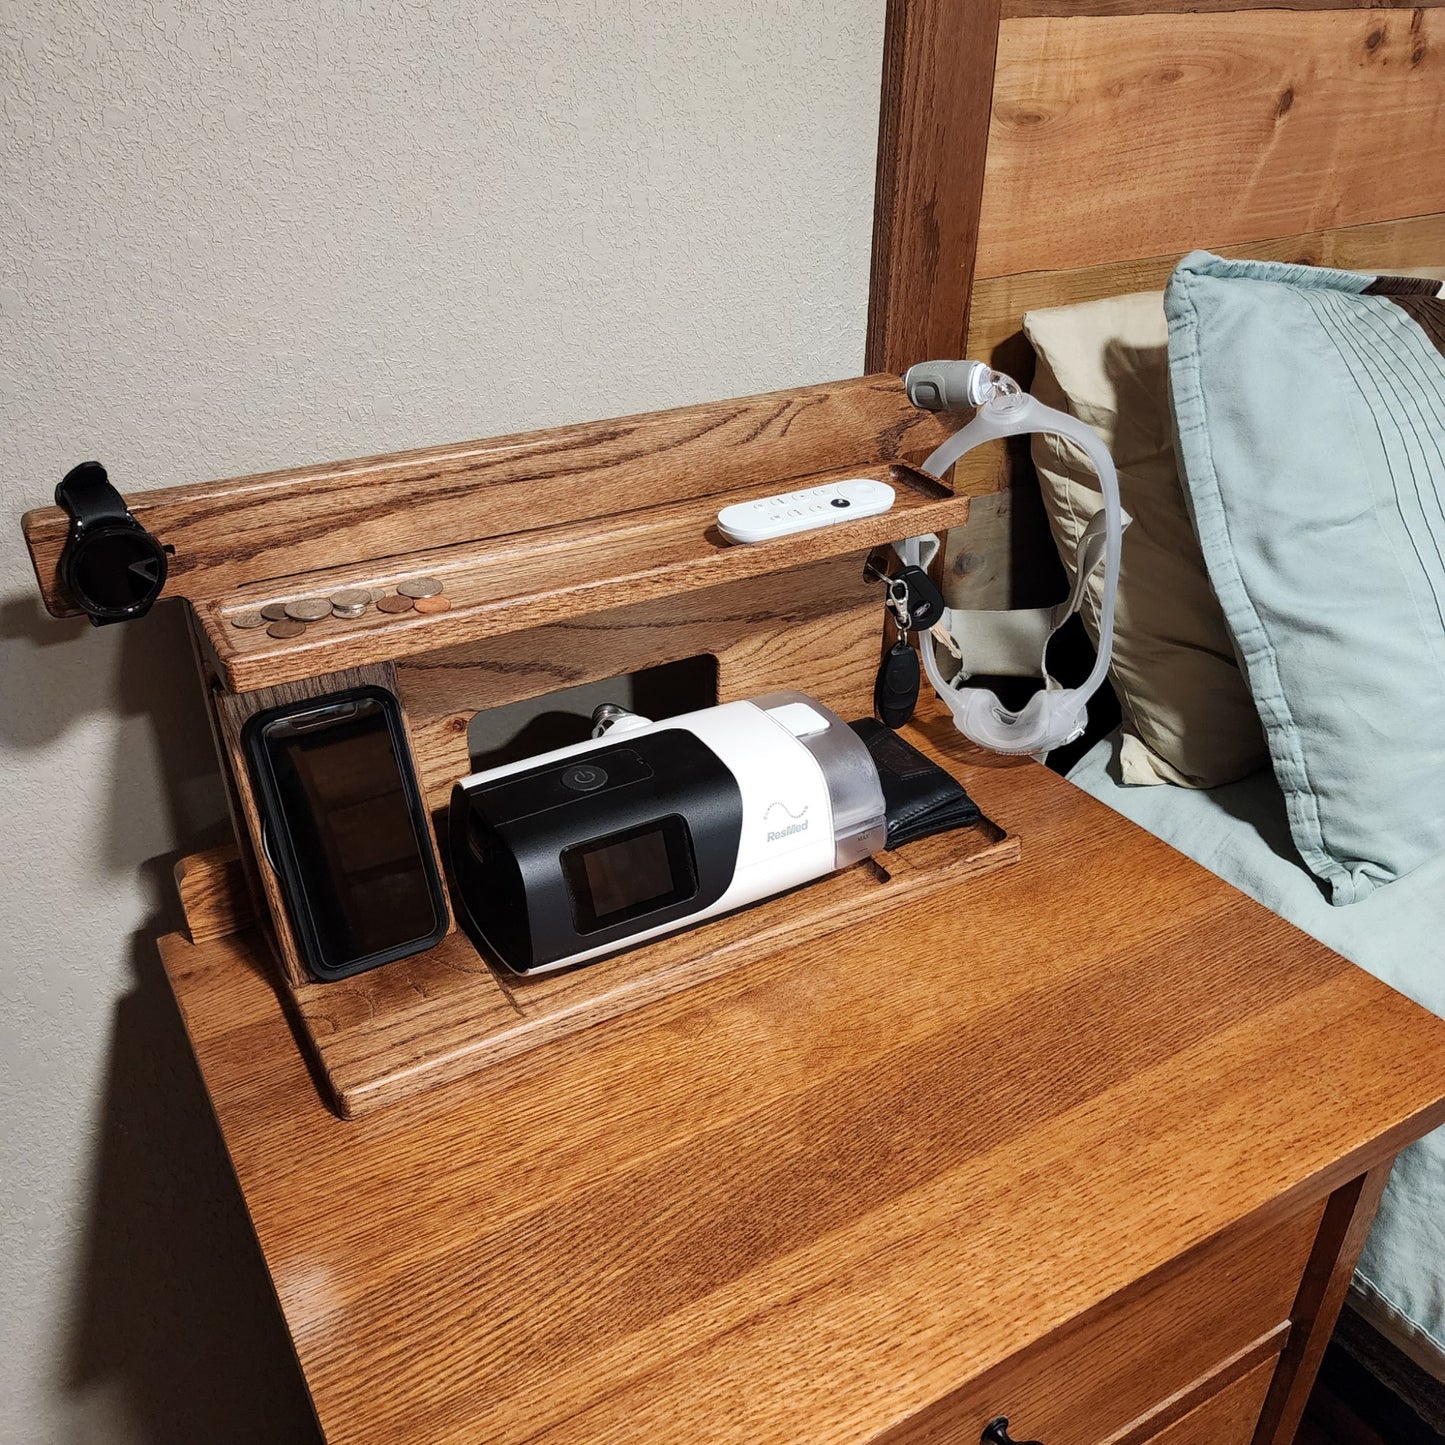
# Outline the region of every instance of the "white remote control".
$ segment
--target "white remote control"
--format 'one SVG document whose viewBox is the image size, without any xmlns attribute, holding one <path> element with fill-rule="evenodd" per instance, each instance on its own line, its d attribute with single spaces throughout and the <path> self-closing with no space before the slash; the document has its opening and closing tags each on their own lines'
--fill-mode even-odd
<svg viewBox="0 0 1445 1445">
<path fill-rule="evenodd" d="M 729 541 L 737 543 L 758 543 L 791 534 L 885 513 L 892 508 L 895 498 L 894 489 L 885 483 L 868 478 L 853 478 L 812 488 L 725 507 L 717 515 L 719 529 Z"/>
</svg>

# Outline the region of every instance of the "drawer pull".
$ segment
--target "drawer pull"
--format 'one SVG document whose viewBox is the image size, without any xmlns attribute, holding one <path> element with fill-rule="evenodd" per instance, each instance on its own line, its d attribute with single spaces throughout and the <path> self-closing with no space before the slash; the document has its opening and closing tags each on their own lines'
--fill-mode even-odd
<svg viewBox="0 0 1445 1445">
<path fill-rule="evenodd" d="M 1008 1433 L 1008 1418 L 1000 1416 L 989 1422 L 984 1429 L 980 1438 L 980 1445 L 1043 1445 L 1038 1441 L 1025 1441 L 1015 1442 Z"/>
</svg>

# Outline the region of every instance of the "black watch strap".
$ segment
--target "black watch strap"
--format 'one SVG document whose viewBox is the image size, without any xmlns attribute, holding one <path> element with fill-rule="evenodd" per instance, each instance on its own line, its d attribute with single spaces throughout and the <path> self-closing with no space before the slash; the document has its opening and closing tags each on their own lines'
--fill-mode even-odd
<svg viewBox="0 0 1445 1445">
<path fill-rule="evenodd" d="M 105 467 L 97 461 L 88 461 L 73 467 L 55 487 L 55 501 L 82 527 L 92 526 L 98 523 L 124 521 L 130 517 L 124 498 L 109 480 Z"/>
</svg>

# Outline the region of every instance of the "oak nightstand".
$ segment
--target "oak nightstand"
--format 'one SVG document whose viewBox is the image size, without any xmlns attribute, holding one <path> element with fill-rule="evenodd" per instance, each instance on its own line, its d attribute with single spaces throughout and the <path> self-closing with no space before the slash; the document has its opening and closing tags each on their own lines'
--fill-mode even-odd
<svg viewBox="0 0 1445 1445">
<path fill-rule="evenodd" d="M 880 924 L 818 936 L 644 1009 L 351 1123 L 338 1120 L 318 1097 L 250 932 L 224 934 L 231 904 L 222 896 L 191 919 L 197 943 L 167 937 L 162 951 L 327 1440 L 339 1442 L 973 1442 L 1000 1415 L 1015 1439 L 1055 1445 L 1275 1445 L 1290 1440 L 1394 1153 L 1445 1119 L 1445 1025 L 1040 766 L 967 753 L 941 721 L 924 726 L 987 813 L 1022 840 L 1022 861 L 890 914 Z"/>
</svg>

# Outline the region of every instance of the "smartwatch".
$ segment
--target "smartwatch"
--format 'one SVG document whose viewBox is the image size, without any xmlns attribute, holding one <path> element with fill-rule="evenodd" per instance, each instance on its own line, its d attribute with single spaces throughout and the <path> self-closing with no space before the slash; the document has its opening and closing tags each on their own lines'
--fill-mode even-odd
<svg viewBox="0 0 1445 1445">
<path fill-rule="evenodd" d="M 143 616 L 162 592 L 168 573 L 167 551 L 162 544 L 131 515 L 121 494 L 109 481 L 105 467 L 91 460 L 74 467 L 56 487 L 55 502 L 71 516 L 70 530 L 59 561 L 59 575 L 71 597 L 88 615 L 93 625 L 105 625 Z"/>
</svg>

